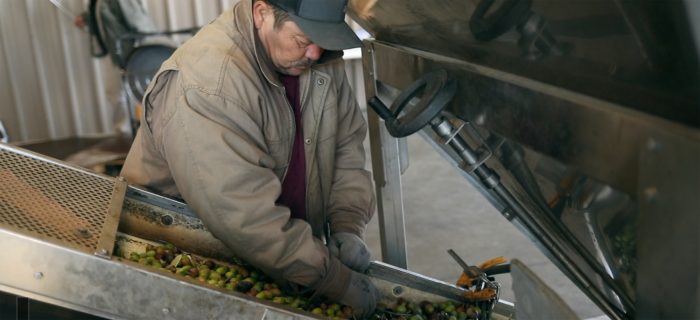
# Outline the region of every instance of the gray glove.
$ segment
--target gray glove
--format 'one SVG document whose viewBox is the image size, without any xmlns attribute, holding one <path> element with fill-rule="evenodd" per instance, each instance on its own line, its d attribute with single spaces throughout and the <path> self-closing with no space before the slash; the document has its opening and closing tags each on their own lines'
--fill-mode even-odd
<svg viewBox="0 0 700 320">
<path fill-rule="evenodd" d="M 366 271 L 370 264 L 370 253 L 366 245 L 362 239 L 353 233 L 341 232 L 331 235 L 328 244 L 329 249 L 332 255 L 338 257 L 341 262 L 355 271 L 362 272 Z"/>
<path fill-rule="evenodd" d="M 350 283 L 347 290 L 343 295 L 339 302 L 352 307 L 354 316 L 360 319 L 364 319 L 369 317 L 374 313 L 377 301 L 379 300 L 381 296 L 378 290 L 366 275 L 353 271 L 351 275 Z"/>
</svg>

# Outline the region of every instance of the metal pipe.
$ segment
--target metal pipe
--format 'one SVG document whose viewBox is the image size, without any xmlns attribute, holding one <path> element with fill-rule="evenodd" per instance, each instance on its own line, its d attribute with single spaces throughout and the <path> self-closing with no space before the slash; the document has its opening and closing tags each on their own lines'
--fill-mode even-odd
<svg viewBox="0 0 700 320">
<path fill-rule="evenodd" d="M 533 219 L 528 217 L 527 213 L 520 204 L 506 188 L 500 182 L 500 177 L 484 164 L 480 164 L 473 170 L 474 174 L 478 176 L 483 185 L 492 193 L 496 195 L 496 199 L 500 201 L 504 206 L 514 213 L 514 219 L 521 223 L 525 224 L 527 230 L 532 230 L 538 234 L 537 240 L 544 242 L 545 246 L 557 255 L 559 261 L 565 265 L 564 267 L 575 277 L 573 280 L 580 283 L 583 287 L 592 288 L 591 293 L 598 297 L 604 297 L 603 293 L 584 276 L 584 272 L 577 267 L 566 255 L 562 254 L 564 250 L 559 243 L 549 235 L 543 232 L 543 228 Z M 478 160 L 478 156 L 458 134 L 454 134 L 452 125 L 443 117 L 438 117 L 431 122 L 431 126 L 436 133 L 443 139 L 450 139 L 446 142 L 462 159 L 467 165 L 472 166 L 477 164 Z M 598 299 L 598 301 L 603 301 L 601 307 L 609 314 L 617 315 L 620 319 L 626 314 L 616 306 L 608 303 L 606 299 Z M 632 310 L 630 305 L 628 305 L 628 310 Z"/>
</svg>

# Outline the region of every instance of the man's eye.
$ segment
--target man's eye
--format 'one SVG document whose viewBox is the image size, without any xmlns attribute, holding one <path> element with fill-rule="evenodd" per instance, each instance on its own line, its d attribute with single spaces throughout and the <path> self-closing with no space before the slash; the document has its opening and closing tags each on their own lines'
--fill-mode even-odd
<svg viewBox="0 0 700 320">
<path fill-rule="evenodd" d="M 300 48 L 304 48 L 308 46 L 310 44 L 300 41 L 302 40 L 296 39 L 295 40 L 297 44 Z"/>
</svg>

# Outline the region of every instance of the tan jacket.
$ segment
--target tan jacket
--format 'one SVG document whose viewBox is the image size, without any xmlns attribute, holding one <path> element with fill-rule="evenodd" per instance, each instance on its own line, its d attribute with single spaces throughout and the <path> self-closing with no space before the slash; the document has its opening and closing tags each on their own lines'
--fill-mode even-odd
<svg viewBox="0 0 700 320">
<path fill-rule="evenodd" d="M 366 123 L 348 84 L 342 59 L 334 59 L 317 65 L 300 77 L 301 96 L 307 179 L 306 211 L 307 221 L 291 219 L 288 208 L 275 205 L 291 154 L 295 129 L 293 112 L 285 96 L 284 89 L 253 30 L 251 0 L 244 0 L 215 20 L 182 46 L 162 65 L 145 95 L 145 118 L 127 158 L 122 174 L 131 183 L 146 186 L 168 195 L 182 197 L 193 209 L 211 232 L 239 256 L 273 276 L 316 289 L 331 298 L 339 298 L 348 286 L 350 270 L 329 254 L 323 243 L 324 227 L 328 222 L 331 233 L 342 231 L 362 235 L 373 213 L 375 204 L 369 173 L 364 169 L 365 156 L 362 142 L 366 134 Z"/>
</svg>

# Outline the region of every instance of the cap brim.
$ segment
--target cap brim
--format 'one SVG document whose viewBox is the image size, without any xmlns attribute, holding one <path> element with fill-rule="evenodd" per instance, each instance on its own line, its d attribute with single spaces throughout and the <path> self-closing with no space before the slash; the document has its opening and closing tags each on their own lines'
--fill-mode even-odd
<svg viewBox="0 0 700 320">
<path fill-rule="evenodd" d="M 291 13 L 289 13 L 290 18 L 294 21 L 309 39 L 322 48 L 326 50 L 342 50 L 359 47 L 361 46 L 361 41 L 350 27 L 345 22 L 335 23 L 331 23 L 308 20 L 299 17 Z"/>
</svg>

